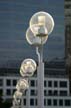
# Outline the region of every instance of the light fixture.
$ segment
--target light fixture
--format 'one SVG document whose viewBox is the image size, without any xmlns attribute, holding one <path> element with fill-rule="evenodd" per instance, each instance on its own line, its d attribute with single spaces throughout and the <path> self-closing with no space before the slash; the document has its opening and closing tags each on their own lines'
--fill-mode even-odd
<svg viewBox="0 0 71 108">
<path fill-rule="evenodd" d="M 34 45 L 35 45 L 36 49 L 36 53 L 38 56 L 38 66 L 37 70 L 38 84 L 38 104 L 39 108 L 44 108 L 44 69 L 43 54 L 43 44 L 45 44 L 48 38 L 48 36 L 53 30 L 54 26 L 54 22 L 53 18 L 50 14 L 46 12 L 41 11 L 36 13 L 31 17 L 29 24 L 29 28 L 26 33 L 26 38 L 29 44 Z"/>
<path fill-rule="evenodd" d="M 15 91 L 15 94 L 14 92 L 13 98 L 17 100 L 20 99 L 21 99 L 22 95 L 23 94 L 19 91 Z"/>
<path fill-rule="evenodd" d="M 27 42 L 31 45 L 38 46 L 42 44 L 45 44 L 48 38 L 48 34 L 46 37 L 39 38 L 41 37 L 36 36 L 38 37 L 34 36 L 34 34 L 31 30 L 30 27 L 29 27 L 26 32 L 26 38 Z"/>
<path fill-rule="evenodd" d="M 36 69 L 36 62 L 32 59 L 28 59 L 30 58 L 26 59 L 22 62 L 21 66 L 20 71 L 21 76 L 26 77 L 32 76 L 34 73 Z"/>
<path fill-rule="evenodd" d="M 17 83 L 16 88 L 17 90 L 23 93 L 24 93 L 25 90 L 29 88 L 28 80 L 26 79 L 20 79 Z"/>
<path fill-rule="evenodd" d="M 53 31 L 54 25 L 54 21 L 52 17 L 49 13 L 41 11 L 36 13 L 31 17 L 30 21 L 29 25 L 30 23 L 30 28 L 31 30 L 34 34 L 34 36 L 44 37 L 48 35 Z"/>
</svg>

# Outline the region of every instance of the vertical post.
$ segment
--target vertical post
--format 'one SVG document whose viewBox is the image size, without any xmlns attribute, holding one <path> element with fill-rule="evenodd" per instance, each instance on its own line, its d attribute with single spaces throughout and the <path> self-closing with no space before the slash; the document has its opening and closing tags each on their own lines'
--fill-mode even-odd
<svg viewBox="0 0 71 108">
<path fill-rule="evenodd" d="M 21 102 L 21 108 L 23 108 L 24 104 L 23 101 L 23 97 L 22 95 Z"/>
<path fill-rule="evenodd" d="M 38 108 L 44 108 L 44 69 L 43 56 L 43 49 L 41 45 L 38 49 L 37 53 L 38 51 L 38 54 L 39 62 L 37 70 L 38 80 Z"/>
<path fill-rule="evenodd" d="M 6 78 L 4 78 L 3 90 L 3 98 L 5 101 L 6 97 Z"/>
<path fill-rule="evenodd" d="M 27 108 L 30 108 L 30 88 L 29 88 L 26 93 L 27 100 L 26 98 L 27 102 L 26 100 L 27 104 L 26 102 L 27 105 Z M 28 82 L 29 84 L 29 81 Z"/>
</svg>

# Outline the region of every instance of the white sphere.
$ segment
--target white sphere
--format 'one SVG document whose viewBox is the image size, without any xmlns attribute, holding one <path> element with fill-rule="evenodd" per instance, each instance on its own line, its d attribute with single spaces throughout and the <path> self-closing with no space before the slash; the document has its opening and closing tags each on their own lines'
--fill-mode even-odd
<svg viewBox="0 0 71 108">
<path fill-rule="evenodd" d="M 28 28 L 26 32 L 26 39 L 30 45 L 33 45 L 38 46 L 42 44 L 42 45 L 45 44 L 48 38 L 48 35 L 44 37 L 41 37 L 41 38 L 37 36 L 34 36 L 34 35 L 30 28 Z"/>
<path fill-rule="evenodd" d="M 20 79 L 17 83 L 16 88 L 17 90 L 23 93 L 25 90 L 29 88 L 28 80 L 24 79 Z"/>
<path fill-rule="evenodd" d="M 30 28 L 35 35 L 38 36 L 46 36 L 46 35 L 51 33 L 53 30 L 54 26 L 54 22 L 53 18 L 50 14 L 46 12 L 41 11 L 36 13 L 31 17 L 30 22 Z"/>
<path fill-rule="evenodd" d="M 14 95 L 13 96 L 14 99 L 21 99 L 22 95 L 23 94 L 19 91 L 15 91 Z"/>
<path fill-rule="evenodd" d="M 36 62 L 32 59 L 25 59 L 22 63 L 20 68 L 20 72 L 21 76 L 26 77 L 32 76 L 34 73 L 36 69 Z"/>
</svg>

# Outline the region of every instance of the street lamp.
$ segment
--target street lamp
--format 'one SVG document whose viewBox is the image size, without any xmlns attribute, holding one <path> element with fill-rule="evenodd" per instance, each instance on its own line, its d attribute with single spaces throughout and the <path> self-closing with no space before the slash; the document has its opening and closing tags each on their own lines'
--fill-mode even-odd
<svg viewBox="0 0 71 108">
<path fill-rule="evenodd" d="M 30 24 L 30 28 L 34 34 L 36 36 L 43 37 L 49 35 L 52 31 L 54 27 L 54 21 L 52 17 L 49 13 L 41 11 L 36 13 L 31 17 L 29 24 Z"/>
<path fill-rule="evenodd" d="M 28 58 L 29 59 L 25 59 L 22 63 L 20 69 L 20 73 L 23 78 L 24 79 L 22 79 L 17 83 L 16 87 L 19 91 L 24 92 L 24 90 L 28 89 L 27 94 L 27 108 L 29 108 L 29 101 L 30 97 L 29 92 L 28 86 L 29 88 L 29 83 L 28 78 L 32 76 L 36 70 L 37 64 L 36 66 L 36 62 L 32 59 Z M 22 105 L 23 108 L 23 100 L 21 105 Z"/>
<path fill-rule="evenodd" d="M 35 61 L 32 59 L 25 59 L 22 63 L 20 68 L 20 72 L 21 76 L 27 78 L 25 77 L 29 77 L 33 75 L 36 69 L 36 65 L 37 66 Z"/>
<path fill-rule="evenodd" d="M 51 15 L 45 12 L 42 11 L 35 13 L 31 18 L 29 23 L 29 27 L 26 32 L 26 38 L 28 42 L 30 45 L 34 45 L 36 48 L 36 53 L 38 56 L 38 66 L 37 70 L 38 82 L 38 108 L 44 108 L 44 70 L 43 55 L 43 44 L 45 44 L 48 38 L 48 35 L 53 31 L 54 25 L 54 21 Z"/>
<path fill-rule="evenodd" d="M 21 99 L 22 95 L 23 94 L 19 91 L 15 91 L 14 96 L 13 94 L 13 99 L 16 100 L 17 100 Z"/>
<path fill-rule="evenodd" d="M 28 78 L 33 75 L 35 71 L 37 66 L 35 61 L 33 59 L 27 58 L 29 59 L 25 59 L 22 63 L 20 69 L 20 73 L 22 77 L 17 83 L 16 85 L 16 89 L 17 89 L 14 94 L 13 97 L 13 106 L 10 108 L 18 108 L 20 103 L 20 101 L 22 98 L 22 96 L 25 91 L 26 90 L 30 87 L 29 86 Z M 29 97 L 28 99 L 29 96 L 27 92 L 27 108 L 29 108 Z M 23 99 L 22 102 L 21 106 L 22 104 L 22 108 L 23 108 Z"/>
<path fill-rule="evenodd" d="M 48 38 L 48 34 L 46 37 L 42 37 L 42 41 L 40 37 L 38 37 L 34 36 L 34 34 L 30 28 L 31 27 L 29 27 L 26 32 L 26 39 L 30 45 L 36 46 L 40 46 L 42 44 L 40 43 L 45 44 Z"/>
<path fill-rule="evenodd" d="M 28 80 L 23 78 L 21 79 L 17 82 L 16 88 L 18 92 L 19 90 L 21 93 L 25 93 L 23 92 L 29 88 Z"/>
</svg>

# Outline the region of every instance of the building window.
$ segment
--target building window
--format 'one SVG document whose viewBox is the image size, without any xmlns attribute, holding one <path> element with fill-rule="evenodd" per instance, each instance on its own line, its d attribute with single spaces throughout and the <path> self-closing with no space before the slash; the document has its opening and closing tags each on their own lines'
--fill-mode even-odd
<svg viewBox="0 0 71 108">
<path fill-rule="evenodd" d="M 31 98 L 30 101 L 30 105 L 33 106 L 37 106 L 37 99 L 35 99 Z"/>
<path fill-rule="evenodd" d="M 66 98 L 65 102 L 65 106 L 70 106 L 70 100 L 69 99 L 67 100 Z"/>
<path fill-rule="evenodd" d="M 3 81 L 4 80 L 0 79 L 0 86 L 3 86 Z"/>
<path fill-rule="evenodd" d="M 3 94 L 3 89 L 0 89 L 0 96 L 4 95 Z"/>
<path fill-rule="evenodd" d="M 63 88 L 67 87 L 67 81 L 60 81 L 60 87 L 64 87 Z"/>
<path fill-rule="evenodd" d="M 6 90 L 6 95 L 9 95 L 7 96 L 11 95 L 11 90 L 9 89 Z"/>
<path fill-rule="evenodd" d="M 52 81 L 48 81 L 48 87 L 52 87 Z"/>
<path fill-rule="evenodd" d="M 61 98 L 59 101 L 59 106 L 63 106 L 63 100 Z"/>
<path fill-rule="evenodd" d="M 54 81 L 54 87 L 57 87 L 58 86 L 58 82 L 56 81 Z"/>
<path fill-rule="evenodd" d="M 33 88 L 35 85 L 35 81 L 33 80 L 32 81 L 31 79 L 30 84 Z"/>
<path fill-rule="evenodd" d="M 34 99 L 30 99 L 30 105 L 33 106 L 34 106 Z"/>
<path fill-rule="evenodd" d="M 35 80 L 31 80 L 30 82 L 30 86 L 33 87 L 34 87 L 38 84 L 37 83 Z"/>
<path fill-rule="evenodd" d="M 47 101 L 47 105 L 50 106 L 51 106 L 51 99 L 48 99 Z"/>
<path fill-rule="evenodd" d="M 58 95 L 58 91 L 56 90 L 54 90 L 53 95 L 56 96 Z"/>
<path fill-rule="evenodd" d="M 71 4 L 67 4 L 66 3 L 65 8 L 70 9 L 71 9 Z"/>
<path fill-rule="evenodd" d="M 6 80 L 6 85 L 9 86 L 11 86 L 11 80 L 9 79 Z"/>
<path fill-rule="evenodd" d="M 60 90 L 60 96 L 67 96 L 67 91 L 65 90 Z"/>
<path fill-rule="evenodd" d="M 57 106 L 57 99 L 54 99 L 53 101 L 53 105 L 56 106 Z"/>
<path fill-rule="evenodd" d="M 46 103 L 46 99 L 44 99 L 44 106 L 48 105 Z"/>
<path fill-rule="evenodd" d="M 13 81 L 13 86 L 16 86 L 17 82 L 17 80 L 15 78 Z"/>
<path fill-rule="evenodd" d="M 48 95 L 51 96 L 53 95 L 52 90 L 48 90 Z"/>
<path fill-rule="evenodd" d="M 23 99 L 23 102 L 26 107 L 26 99 Z"/>
<path fill-rule="evenodd" d="M 47 83 L 48 82 L 44 81 L 44 87 L 47 87 Z"/>
<path fill-rule="evenodd" d="M 37 99 L 35 99 L 35 106 L 37 106 Z"/>
<path fill-rule="evenodd" d="M 37 90 L 31 90 L 30 93 L 31 96 L 36 96 L 37 94 Z"/>
<path fill-rule="evenodd" d="M 44 96 L 47 96 L 48 94 L 47 90 L 44 90 Z"/>
</svg>

